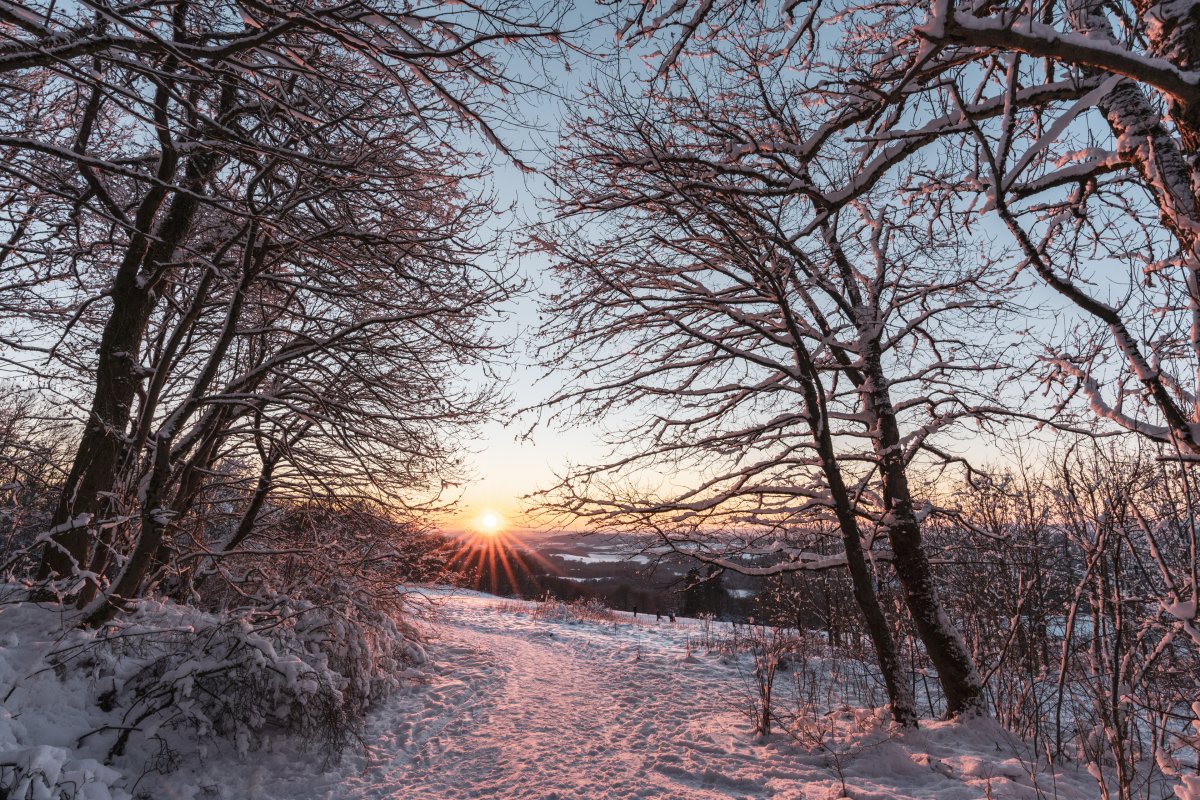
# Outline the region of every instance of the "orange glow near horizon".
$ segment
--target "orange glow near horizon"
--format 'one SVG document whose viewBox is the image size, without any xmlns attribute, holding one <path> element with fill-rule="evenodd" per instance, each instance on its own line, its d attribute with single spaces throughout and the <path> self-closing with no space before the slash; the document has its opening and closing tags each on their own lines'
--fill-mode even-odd
<svg viewBox="0 0 1200 800">
<path fill-rule="evenodd" d="M 519 536 L 506 530 L 505 520 L 496 512 L 487 510 L 476 518 L 473 530 L 465 532 L 461 537 L 453 537 L 445 568 L 448 573 L 457 573 L 466 578 L 470 587 L 495 594 L 504 588 L 514 592 L 522 582 L 519 577 L 534 574 L 530 564 L 538 565 L 542 574 L 556 574 L 560 571 L 550 562 L 532 550 L 521 545 Z"/>
</svg>

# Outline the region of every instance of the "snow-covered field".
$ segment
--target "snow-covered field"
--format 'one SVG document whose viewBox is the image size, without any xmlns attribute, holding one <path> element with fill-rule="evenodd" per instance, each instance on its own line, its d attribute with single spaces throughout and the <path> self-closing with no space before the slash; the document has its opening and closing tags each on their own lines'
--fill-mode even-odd
<svg viewBox="0 0 1200 800">
<path fill-rule="evenodd" d="M 858 798 L 915 798 L 945 800 L 976 798 L 1096 798 L 1095 784 L 1086 772 L 1066 766 L 1053 775 L 1037 767 L 1014 739 L 992 722 L 928 723 L 919 731 L 895 735 L 870 711 L 845 709 L 819 718 L 823 734 L 803 745 L 785 734 L 756 738 L 738 705 L 746 687 L 746 663 L 732 656 L 689 650 L 686 642 L 700 632 L 695 621 L 668 622 L 618 613 L 612 622 L 548 621 L 533 615 L 534 605 L 465 592 L 438 594 L 438 615 L 429 623 L 431 667 L 370 717 L 365 734 L 365 752 L 351 752 L 338 764 L 322 764 L 320 757 L 281 744 L 272 752 L 213 755 L 204 763 L 185 760 L 176 772 L 143 780 L 153 798 L 256 798 L 282 800 L 382 798 L 534 800 L 766 798 L 818 800 L 843 796 Z M 25 748 L 47 742 L 9 741 L 0 748 Z M 28 737 L 44 725 L 20 725 Z"/>
<path fill-rule="evenodd" d="M 580 555 L 561 553 L 551 554 L 551 557 L 566 561 L 590 564 L 611 563 L 628 563 L 647 564 L 651 561 L 650 557 L 643 555 L 631 555 L 590 552 L 586 555 Z"/>
</svg>

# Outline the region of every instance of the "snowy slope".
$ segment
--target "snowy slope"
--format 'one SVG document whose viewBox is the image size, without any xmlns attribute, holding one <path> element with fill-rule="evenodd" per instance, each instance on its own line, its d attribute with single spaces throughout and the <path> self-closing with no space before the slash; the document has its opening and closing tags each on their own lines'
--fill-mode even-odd
<svg viewBox="0 0 1200 800">
<path fill-rule="evenodd" d="M 275 800 L 383 798 L 565 800 L 766 798 L 817 800 L 842 796 L 842 777 L 850 797 L 955 800 L 974 798 L 1096 798 L 1096 786 L 1085 772 L 1066 766 L 1053 776 L 1036 768 L 1011 737 L 992 722 L 928 723 L 919 731 L 891 737 L 872 713 L 846 711 L 829 717 L 839 730 L 830 748 L 806 747 L 779 733 L 765 740 L 754 737 L 736 699 L 745 688 L 744 665 L 715 653 L 687 656 L 686 637 L 697 632 L 691 620 L 672 624 L 620 614 L 616 623 L 549 622 L 532 617 L 529 605 L 471 593 L 443 596 L 430 653 L 436 666 L 428 678 L 375 713 L 368 728 L 369 757 L 356 755 L 324 770 L 309 758 L 284 753 L 256 754 L 242 764 L 210 764 L 196 773 L 175 775 L 176 797 L 253 797 Z"/>
</svg>

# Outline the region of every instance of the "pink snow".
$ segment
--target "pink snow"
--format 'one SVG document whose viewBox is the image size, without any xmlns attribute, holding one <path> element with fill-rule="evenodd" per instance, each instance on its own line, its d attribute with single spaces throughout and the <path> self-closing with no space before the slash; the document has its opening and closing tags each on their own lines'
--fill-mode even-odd
<svg viewBox="0 0 1200 800">
<path fill-rule="evenodd" d="M 745 673 L 730 656 L 688 650 L 688 635 L 696 637 L 698 623 L 618 613 L 616 623 L 552 622 L 532 617 L 532 604 L 465 592 L 440 597 L 428 679 L 376 712 L 366 733 L 371 756 L 351 756 L 335 768 L 314 772 L 310 759 L 280 753 L 254 756 L 214 781 L 224 796 L 290 800 L 381 798 L 568 800 L 714 800 L 718 798 L 832 799 L 843 796 L 838 761 L 850 796 L 864 800 L 966 800 L 970 798 L 1034 798 L 1055 793 L 1060 800 L 1097 797 L 1095 782 L 1084 770 L 1068 766 L 1053 775 L 1038 767 L 1021 743 L 990 720 L 925 723 L 920 731 L 896 734 L 874 710 L 841 708 L 828 716 L 839 753 L 808 750 L 782 734 L 756 739 L 737 705 Z M 187 782 L 206 783 L 200 773 Z"/>
</svg>

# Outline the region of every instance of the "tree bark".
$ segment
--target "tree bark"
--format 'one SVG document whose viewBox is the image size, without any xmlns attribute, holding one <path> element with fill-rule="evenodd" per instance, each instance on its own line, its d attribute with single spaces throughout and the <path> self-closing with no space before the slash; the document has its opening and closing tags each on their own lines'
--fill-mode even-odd
<svg viewBox="0 0 1200 800">
<path fill-rule="evenodd" d="M 818 388 L 816 369 L 799 337 L 795 335 L 793 348 L 798 368 L 806 377 L 800 381 L 802 394 L 805 400 L 809 425 L 816 447 L 840 529 L 854 596 L 862 615 L 884 680 L 893 719 L 906 727 L 916 727 L 919 721 L 914 698 L 903 674 L 901 660 L 876 591 L 873 577 L 863 551 L 861 534 L 850 493 L 845 484 L 837 457 L 824 399 Z"/>
<path fill-rule="evenodd" d="M 149 232 L 167 194 L 167 189 L 159 187 L 150 190 L 138 209 L 136 231 L 112 285 L 112 308 L 101 339 L 92 408 L 51 525 L 59 527 L 84 515 L 89 521 L 104 517 L 112 508 L 119 479 L 128 454 L 127 437 L 133 400 L 140 381 L 139 356 L 145 329 L 158 298 L 155 290 L 163 263 L 168 263 L 188 232 L 200 203 L 193 192 L 175 194 L 153 240 Z M 88 563 L 92 535 L 89 526 L 81 524 L 55 536 L 44 552 L 39 578 L 71 576 L 77 568 Z M 208 182 L 216 166 L 216 155 L 207 154 L 189 161 L 185 171 L 186 185 L 196 190 Z"/>
<path fill-rule="evenodd" d="M 888 536 L 893 550 L 893 565 L 902 587 L 905 602 L 929 657 L 938 671 L 939 681 L 947 699 L 947 711 L 950 716 L 987 713 L 982 681 L 961 637 L 944 612 L 938 596 L 930 564 L 922 544 L 921 525 L 916 515 L 907 479 L 905 459 L 897 421 L 883 369 L 877 340 L 870 340 L 864 346 L 863 372 L 868 384 L 863 393 L 869 412 L 875 423 L 873 441 L 879 464 Z"/>
</svg>

